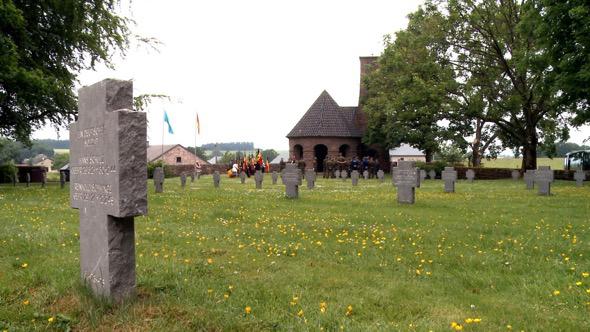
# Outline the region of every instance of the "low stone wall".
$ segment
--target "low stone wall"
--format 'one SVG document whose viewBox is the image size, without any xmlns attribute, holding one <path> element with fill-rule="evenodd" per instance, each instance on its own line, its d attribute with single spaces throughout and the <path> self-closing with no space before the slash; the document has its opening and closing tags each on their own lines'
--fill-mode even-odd
<svg viewBox="0 0 590 332">
<path fill-rule="evenodd" d="M 475 179 L 486 180 L 507 179 L 511 179 L 511 174 L 514 169 L 500 168 L 481 168 L 459 167 L 455 167 L 459 179 L 464 179 L 466 178 L 465 174 L 468 169 L 473 169 L 475 173 Z M 554 178 L 557 180 L 567 180 L 574 181 L 574 175 L 575 171 L 561 170 L 554 170 Z M 587 179 L 590 179 L 590 171 L 586 171 L 586 175 Z M 521 173 L 521 178 L 524 172 L 519 169 L 516 169 Z"/>
</svg>

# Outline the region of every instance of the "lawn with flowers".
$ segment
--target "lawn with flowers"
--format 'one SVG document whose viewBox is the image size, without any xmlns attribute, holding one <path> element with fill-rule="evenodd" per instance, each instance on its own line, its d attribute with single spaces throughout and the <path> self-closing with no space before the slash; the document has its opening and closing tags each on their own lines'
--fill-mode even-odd
<svg viewBox="0 0 590 332">
<path fill-rule="evenodd" d="M 444 194 L 441 180 L 428 180 L 417 191 L 417 203 L 409 207 L 395 203 L 396 191 L 388 181 L 362 180 L 353 188 L 349 181 L 319 179 L 315 190 L 300 189 L 300 200 L 284 199 L 284 185 L 272 185 L 268 176 L 262 190 L 255 190 L 252 178 L 243 186 L 238 179 L 223 178 L 220 189 L 214 189 L 211 178 L 206 176 L 182 189 L 178 178 L 166 180 L 165 193 L 156 195 L 149 182 L 149 216 L 136 218 L 137 298 L 115 306 L 93 299 L 79 282 L 78 212 L 70 208 L 68 190 L 51 183 L 47 188 L 0 186 L 0 331 L 61 330 L 141 331 L 250 330 L 452 331 L 523 331 L 590 331 L 590 184 L 577 189 L 572 182 L 556 181 L 548 198 L 526 190 L 524 183 L 509 180 L 458 182 L 455 194 Z"/>
</svg>

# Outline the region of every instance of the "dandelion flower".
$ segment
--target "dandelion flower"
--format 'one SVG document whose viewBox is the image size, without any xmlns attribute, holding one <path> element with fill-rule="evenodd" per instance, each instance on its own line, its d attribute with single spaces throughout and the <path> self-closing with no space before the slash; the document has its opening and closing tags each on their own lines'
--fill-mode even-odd
<svg viewBox="0 0 590 332">
<path fill-rule="evenodd" d="M 252 309 L 250 306 L 246 306 L 245 308 L 245 312 L 247 315 L 251 313 Z"/>
<path fill-rule="evenodd" d="M 50 323 L 54 322 L 55 318 L 52 316 L 48 318 L 48 322 Z"/>
<path fill-rule="evenodd" d="M 558 290 L 554 290 L 553 293 L 554 296 L 559 296 L 560 295 L 560 291 Z"/>
<path fill-rule="evenodd" d="M 26 263 L 24 263 L 20 266 L 23 268 L 27 268 L 28 266 L 28 264 Z"/>
</svg>

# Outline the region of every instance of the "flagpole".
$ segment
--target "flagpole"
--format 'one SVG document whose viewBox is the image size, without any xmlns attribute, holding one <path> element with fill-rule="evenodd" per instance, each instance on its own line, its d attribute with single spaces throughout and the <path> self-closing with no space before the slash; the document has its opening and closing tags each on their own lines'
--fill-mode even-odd
<svg viewBox="0 0 590 332">
<path fill-rule="evenodd" d="M 162 128 L 162 147 L 161 158 L 162 162 L 164 161 L 163 157 L 164 151 L 164 138 L 165 132 L 164 115 L 162 118 L 163 123 Z M 164 111 L 165 113 L 165 110 Z"/>
<path fill-rule="evenodd" d="M 196 158 L 197 156 L 197 112 L 195 112 L 195 124 L 194 122 L 195 128 L 194 146 L 194 153 Z M 195 170 L 196 172 L 196 161 L 194 165 Z"/>
</svg>

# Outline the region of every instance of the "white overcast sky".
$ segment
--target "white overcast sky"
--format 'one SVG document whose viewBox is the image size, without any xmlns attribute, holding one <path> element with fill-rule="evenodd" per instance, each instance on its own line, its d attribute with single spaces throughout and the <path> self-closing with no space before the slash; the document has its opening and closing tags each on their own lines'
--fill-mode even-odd
<svg viewBox="0 0 590 332">
<path fill-rule="evenodd" d="M 144 36 L 157 38 L 162 44 L 157 52 L 144 48 L 132 47 L 124 59 L 115 58 L 115 71 L 100 67 L 96 72 L 83 72 L 80 77 L 80 85 L 90 85 L 105 78 L 134 79 L 134 95 L 149 93 L 166 94 L 173 98 L 174 102 L 155 102 L 147 109 L 149 144 L 161 144 L 163 111 L 167 111 L 174 131 L 173 135 L 165 133 L 164 144 L 195 145 L 195 112 L 199 114 L 202 132 L 197 138 L 197 145 L 214 142 L 253 141 L 256 147 L 288 150 L 288 141 L 285 136 L 325 88 L 341 106 L 356 106 L 358 102 L 359 78 L 359 56 L 378 55 L 383 51 L 383 36 L 405 28 L 408 16 L 424 1 L 412 0 L 397 1 L 391 0 L 302 0 L 292 1 L 270 0 L 224 0 L 220 1 L 158 0 L 136 0 L 122 6 L 121 11 L 135 20 L 134 33 Z M 35 132 L 34 138 L 58 138 L 58 133 L 49 127 Z M 571 140 L 579 143 L 590 134 L 587 129 L 583 133 L 574 132 Z M 68 138 L 68 130 L 60 130 L 60 139 Z"/>
</svg>

